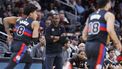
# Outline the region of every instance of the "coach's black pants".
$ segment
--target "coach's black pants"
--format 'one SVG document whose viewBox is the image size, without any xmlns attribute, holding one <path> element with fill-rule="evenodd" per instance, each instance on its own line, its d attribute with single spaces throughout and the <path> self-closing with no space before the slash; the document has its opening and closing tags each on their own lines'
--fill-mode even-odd
<svg viewBox="0 0 122 69">
<path fill-rule="evenodd" d="M 86 42 L 86 54 L 88 58 L 88 61 L 89 69 L 102 69 L 104 61 L 104 60 L 106 53 L 106 49 L 104 44 L 96 41 L 92 41 L 94 42 Z"/>
<path fill-rule="evenodd" d="M 24 69 L 30 69 L 32 61 L 32 59 L 30 55 L 29 55 L 27 51 L 27 47 L 26 44 L 20 41 L 13 41 L 11 47 L 11 49 L 12 53 L 13 51 L 12 56 L 9 63 L 5 69 L 14 69 L 14 68 L 18 63 L 23 62 L 25 63 L 25 65 Z"/>
</svg>

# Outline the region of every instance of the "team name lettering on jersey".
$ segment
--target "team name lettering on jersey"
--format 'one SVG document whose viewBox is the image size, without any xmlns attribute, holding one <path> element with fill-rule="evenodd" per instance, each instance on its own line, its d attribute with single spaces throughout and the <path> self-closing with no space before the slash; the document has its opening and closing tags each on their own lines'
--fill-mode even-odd
<svg viewBox="0 0 122 69">
<path fill-rule="evenodd" d="M 27 26 L 30 24 L 26 21 L 22 20 L 21 19 L 20 24 L 23 24 Z"/>
<path fill-rule="evenodd" d="M 96 19 L 100 19 L 101 15 L 97 14 L 96 15 L 92 15 L 90 18 L 90 20 Z"/>
</svg>

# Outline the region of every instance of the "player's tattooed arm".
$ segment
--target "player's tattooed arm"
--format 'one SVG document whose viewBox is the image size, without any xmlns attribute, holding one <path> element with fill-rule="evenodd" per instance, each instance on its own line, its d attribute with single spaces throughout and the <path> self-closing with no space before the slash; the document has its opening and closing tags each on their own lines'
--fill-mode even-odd
<svg viewBox="0 0 122 69">
<path fill-rule="evenodd" d="M 119 40 L 115 31 L 114 25 L 115 21 L 115 17 L 114 14 L 113 14 L 109 12 L 108 11 L 105 15 L 105 18 L 107 22 L 107 31 L 109 35 L 113 41 L 114 44 L 117 49 L 121 51 L 122 47 L 121 48 L 121 44 Z"/>
<path fill-rule="evenodd" d="M 88 20 L 87 18 L 86 24 L 83 30 L 82 35 L 83 40 L 86 41 L 87 40 L 88 32 Z"/>
</svg>

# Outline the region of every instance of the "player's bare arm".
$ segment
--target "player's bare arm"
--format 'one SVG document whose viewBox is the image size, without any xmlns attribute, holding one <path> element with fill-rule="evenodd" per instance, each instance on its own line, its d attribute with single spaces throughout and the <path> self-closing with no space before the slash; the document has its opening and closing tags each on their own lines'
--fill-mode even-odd
<svg viewBox="0 0 122 69">
<path fill-rule="evenodd" d="M 37 21 L 33 21 L 32 26 L 33 31 L 32 38 L 38 38 L 39 36 L 39 22 Z"/>
<path fill-rule="evenodd" d="M 115 45 L 118 50 L 121 50 L 122 46 L 121 48 L 121 44 L 116 34 L 114 27 L 115 18 L 114 14 L 113 14 L 109 12 L 108 11 L 105 15 L 105 18 L 107 22 L 107 31 L 109 34 L 109 35 L 113 41 Z"/>
<path fill-rule="evenodd" d="M 88 20 L 87 18 L 86 24 L 83 30 L 82 35 L 83 40 L 86 41 L 87 40 L 88 32 Z"/>
<path fill-rule="evenodd" d="M 38 42 L 39 32 L 39 22 L 37 21 L 33 21 L 32 26 L 33 31 L 32 36 L 33 42 L 35 46 Z"/>
<path fill-rule="evenodd" d="M 9 29 L 9 25 L 12 24 L 16 24 L 16 20 L 20 18 L 21 17 L 17 17 L 11 16 L 13 17 L 6 17 L 3 19 L 4 23 L 3 21 L 5 29 L 5 30 L 8 36 L 7 39 L 8 41 L 12 39 L 12 36 Z"/>
<path fill-rule="evenodd" d="M 10 35 L 9 26 L 11 24 L 16 24 L 16 20 L 21 17 L 17 17 L 11 16 L 13 17 L 5 17 L 4 20 L 4 24 L 5 30 L 8 35 Z"/>
</svg>

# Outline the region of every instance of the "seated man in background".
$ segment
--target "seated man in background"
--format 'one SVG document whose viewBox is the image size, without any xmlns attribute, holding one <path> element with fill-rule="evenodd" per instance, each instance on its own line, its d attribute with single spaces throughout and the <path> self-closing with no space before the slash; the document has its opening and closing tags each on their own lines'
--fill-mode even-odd
<svg viewBox="0 0 122 69">
<path fill-rule="evenodd" d="M 79 51 L 79 53 L 71 58 L 70 61 L 70 62 L 73 66 L 74 67 L 79 68 L 88 69 L 87 66 L 87 62 L 86 64 L 87 59 L 86 55 L 84 51 Z M 74 66 L 74 64 L 75 64 L 75 65 Z"/>
</svg>

